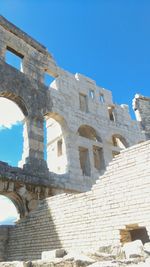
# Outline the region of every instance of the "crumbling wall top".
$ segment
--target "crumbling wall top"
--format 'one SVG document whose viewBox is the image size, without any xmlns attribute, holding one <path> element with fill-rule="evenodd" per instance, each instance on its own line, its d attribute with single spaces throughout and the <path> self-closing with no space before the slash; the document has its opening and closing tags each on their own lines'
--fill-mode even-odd
<svg viewBox="0 0 150 267">
<path fill-rule="evenodd" d="M 3 28 L 12 33 L 23 40 L 28 44 L 30 45 L 40 52 L 45 55 L 49 54 L 45 46 L 44 46 L 31 37 L 27 34 L 21 30 L 16 26 L 10 22 L 2 16 L 0 14 L 0 24 Z"/>
</svg>

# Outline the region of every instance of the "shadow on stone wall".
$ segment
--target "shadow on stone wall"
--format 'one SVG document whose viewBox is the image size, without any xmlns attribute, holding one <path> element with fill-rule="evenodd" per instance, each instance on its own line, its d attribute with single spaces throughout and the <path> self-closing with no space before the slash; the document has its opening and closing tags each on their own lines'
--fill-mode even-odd
<svg viewBox="0 0 150 267">
<path fill-rule="evenodd" d="M 37 210 L 33 211 L 27 218 L 20 220 L 14 229 L 9 229 L 9 237 L 7 249 L 7 261 L 18 260 L 29 260 L 40 259 L 43 251 L 51 250 L 62 247 L 58 236 L 56 227 L 51 216 L 46 200 L 43 200 Z"/>
</svg>

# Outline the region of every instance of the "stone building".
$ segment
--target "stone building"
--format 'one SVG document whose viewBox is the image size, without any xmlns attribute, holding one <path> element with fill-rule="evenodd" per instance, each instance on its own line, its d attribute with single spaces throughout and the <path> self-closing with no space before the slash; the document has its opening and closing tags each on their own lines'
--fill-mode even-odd
<svg viewBox="0 0 150 267">
<path fill-rule="evenodd" d="M 95 81 L 80 74 L 72 74 L 58 67 L 51 55 L 43 46 L 2 17 L 0 17 L 0 39 L 1 79 L 0 96 L 5 97 L 15 102 L 20 108 L 24 115 L 24 141 L 22 158 L 19 163 L 19 167 L 37 172 L 42 172 L 49 176 L 48 171 L 59 175 L 53 175 L 56 186 L 61 188 L 62 182 L 64 188 L 73 191 L 81 192 L 89 190 L 99 176 L 104 173 L 106 167 L 111 160 L 116 155 L 123 149 L 131 146 L 145 140 L 148 134 L 143 133 L 140 122 L 132 120 L 129 113 L 127 105 L 118 105 L 113 103 L 111 91 L 105 89 L 97 85 Z M 20 70 L 16 70 L 5 62 L 5 58 L 8 51 L 20 58 Z M 44 121 L 46 121 L 47 135 L 47 163 L 44 159 Z M 44 83 L 44 75 L 51 75 L 55 80 L 47 87 Z"/>
<path fill-rule="evenodd" d="M 96 242 L 103 245 L 104 241 L 119 242 L 123 232 L 126 239 L 131 230 L 146 227 L 149 234 L 150 227 L 146 213 L 148 209 L 149 189 L 147 190 L 149 169 L 145 167 L 149 159 L 149 142 L 138 144 L 149 139 L 150 135 L 150 98 L 136 95 L 132 105 L 136 113 L 137 121 L 131 119 L 127 105 L 118 105 L 113 103 L 111 92 L 97 85 L 95 81 L 81 74 L 73 74 L 60 68 L 46 48 L 1 16 L 0 17 L 0 97 L 8 98 L 17 104 L 24 115 L 24 127 L 23 136 L 24 140 L 22 157 L 19 163 L 19 168 L 9 166 L 5 163 L 0 162 L 0 193 L 10 198 L 15 204 L 21 216 L 26 218 L 20 220 L 16 227 L 2 228 L 2 240 L 3 252 L 0 259 L 21 259 L 23 254 L 25 259 L 31 259 L 38 258 L 42 250 L 63 247 L 75 246 L 78 242 L 84 248 L 89 245 L 95 246 Z M 20 59 L 20 70 L 16 69 L 5 61 L 7 52 L 11 52 Z M 42 202 L 36 209 L 39 200 L 63 192 L 72 193 L 87 192 L 79 194 L 55 196 Z M 45 122 L 47 135 L 47 162 L 44 158 L 44 126 Z M 53 81 L 48 87 L 44 82 L 47 75 L 53 76 Z M 38 229 L 42 229 L 38 237 L 43 238 L 42 243 L 35 246 Z M 136 203 L 140 204 L 140 211 L 136 213 Z M 33 250 L 30 233 L 34 241 L 35 250 Z M 69 229 L 75 221 L 73 229 L 77 235 Z M 143 212 L 143 216 L 140 220 L 140 212 Z M 125 207 L 127 202 L 129 214 Z M 45 241 L 48 235 L 50 241 Z M 100 229 L 96 229 L 99 223 Z M 141 190 L 143 195 L 138 194 Z M 140 144 L 132 148 L 129 147 Z M 32 211 L 31 215 L 26 215 Z M 32 226 L 34 230 L 30 232 Z"/>
</svg>

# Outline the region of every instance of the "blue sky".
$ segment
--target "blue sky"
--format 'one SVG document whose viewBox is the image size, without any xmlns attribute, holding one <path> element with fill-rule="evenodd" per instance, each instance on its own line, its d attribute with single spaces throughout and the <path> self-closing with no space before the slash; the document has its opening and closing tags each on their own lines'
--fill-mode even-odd
<svg viewBox="0 0 150 267">
<path fill-rule="evenodd" d="M 79 72 L 96 80 L 97 84 L 112 91 L 114 102 L 120 104 L 125 103 L 131 106 L 131 103 L 135 93 L 140 93 L 146 96 L 150 96 L 150 31 L 149 27 L 150 23 L 150 0 L 0 0 L 0 7 L 1 14 L 47 47 L 54 57 L 59 66 L 73 73 Z M 22 144 L 22 126 L 16 125 L 10 130 L 0 130 L 0 160 L 6 160 L 13 165 L 16 165 L 21 156 Z M 18 138 L 16 138 L 18 132 Z"/>
<path fill-rule="evenodd" d="M 150 79 L 150 32 L 149 28 L 150 22 L 150 0 L 0 0 L 0 6 L 1 14 L 47 47 L 54 57 L 59 66 L 73 73 L 79 72 L 96 80 L 97 84 L 112 91 L 114 102 L 120 104 L 124 103 L 129 105 L 132 111 L 131 103 L 135 93 L 140 93 L 149 97 Z M 14 164 L 19 160 L 22 147 L 14 153 L 14 159 L 9 159 L 6 154 L 6 158 Z M 2 145 L 1 146 L 0 159 L 3 160 L 3 156 Z M 12 151 L 16 146 L 15 141 L 12 145 Z M 0 134 L 0 142 L 5 139 Z M 13 131 L 17 131 L 20 128 L 16 126 Z"/>
</svg>

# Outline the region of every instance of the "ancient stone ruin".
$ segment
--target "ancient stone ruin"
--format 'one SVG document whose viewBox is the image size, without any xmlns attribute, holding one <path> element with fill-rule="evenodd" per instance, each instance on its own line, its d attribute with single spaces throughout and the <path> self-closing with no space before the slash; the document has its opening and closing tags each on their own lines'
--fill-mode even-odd
<svg viewBox="0 0 150 267">
<path fill-rule="evenodd" d="M 1 263 L 0 266 L 44 266 L 31 261 L 40 259 L 45 251 L 51 251 L 60 249 L 59 253 L 66 251 L 78 249 L 84 251 L 113 246 L 116 247 L 138 239 L 143 245 L 149 243 L 150 229 L 150 143 L 150 98 L 140 95 L 136 95 L 133 101 L 133 107 L 135 111 L 137 122 L 131 119 L 127 105 L 118 105 L 113 103 L 111 92 L 97 85 L 95 81 L 81 74 L 73 74 L 60 68 L 46 48 L 4 18 L 0 15 L 0 96 L 9 99 L 18 105 L 24 115 L 23 152 L 18 167 L 13 167 L 4 162 L 0 161 L 0 193 L 10 199 L 15 205 L 20 215 L 20 220 L 13 226 L 0 226 L 0 261 L 21 261 L 30 261 L 25 265 L 17 265 Z M 8 50 L 20 59 L 21 65 L 19 70 L 5 62 L 5 56 Z M 44 158 L 44 123 L 46 123 L 47 139 L 47 162 Z M 53 77 L 53 82 L 48 86 L 43 82 L 46 75 Z M 73 266 L 84 266 L 78 263 L 68 262 L 64 265 Z M 109 265 L 113 266 L 125 266 L 123 265 Z"/>
</svg>

